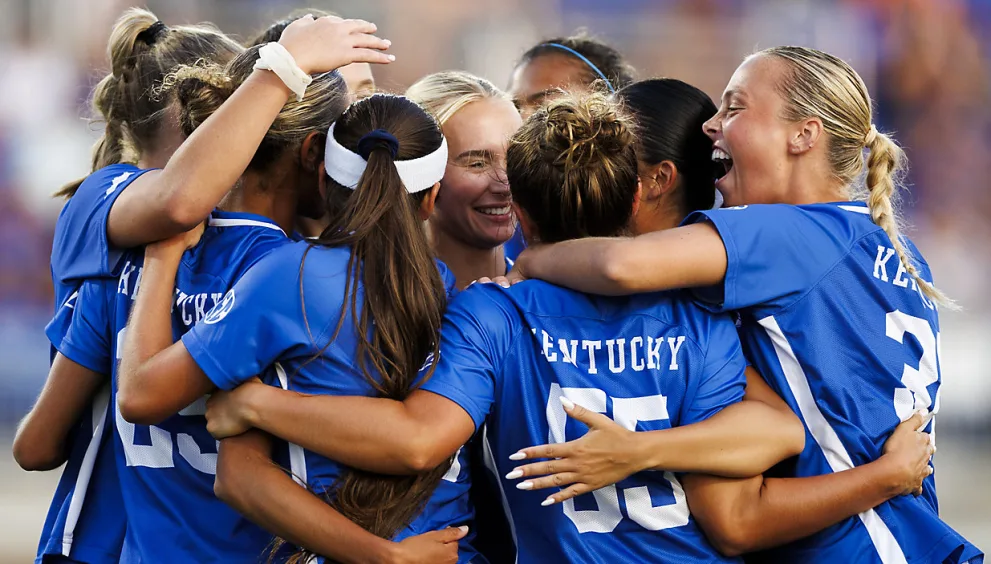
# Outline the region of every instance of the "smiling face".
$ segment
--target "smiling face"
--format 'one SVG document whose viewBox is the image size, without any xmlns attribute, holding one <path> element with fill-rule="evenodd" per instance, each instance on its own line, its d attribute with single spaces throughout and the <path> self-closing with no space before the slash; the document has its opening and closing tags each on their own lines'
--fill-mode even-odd
<svg viewBox="0 0 991 564">
<path fill-rule="evenodd" d="M 505 175 L 507 143 L 523 122 L 512 103 L 500 98 L 487 98 L 469 103 L 452 116 L 442 127 L 448 143 L 449 160 L 430 222 L 433 227 L 466 244 L 481 249 L 490 249 L 505 243 L 514 233 L 513 215 L 510 206 L 512 201 Z"/>
<path fill-rule="evenodd" d="M 789 161 L 789 140 L 794 133 L 795 124 L 784 119 L 785 102 L 776 87 L 786 71 L 786 63 L 768 56 L 756 56 L 748 59 L 735 71 L 724 92 L 718 113 L 702 127 L 713 142 L 713 159 L 723 163 L 727 171 L 715 184 L 723 196 L 726 206 L 787 201 L 788 181 L 791 165 Z"/>
</svg>

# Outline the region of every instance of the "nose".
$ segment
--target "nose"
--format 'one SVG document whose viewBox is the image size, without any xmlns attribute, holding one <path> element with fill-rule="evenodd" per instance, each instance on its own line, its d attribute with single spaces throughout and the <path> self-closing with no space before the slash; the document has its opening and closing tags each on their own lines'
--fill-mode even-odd
<svg viewBox="0 0 991 564">
<path fill-rule="evenodd" d="M 721 116 L 718 112 L 710 119 L 703 123 L 702 129 L 707 136 L 715 140 L 721 131 Z"/>
</svg>

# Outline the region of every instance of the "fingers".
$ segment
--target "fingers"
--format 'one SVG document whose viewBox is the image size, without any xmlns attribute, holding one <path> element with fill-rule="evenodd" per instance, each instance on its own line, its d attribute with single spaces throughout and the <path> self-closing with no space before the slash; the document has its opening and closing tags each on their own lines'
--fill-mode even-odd
<svg viewBox="0 0 991 564">
<path fill-rule="evenodd" d="M 603 414 L 589 410 L 565 397 L 561 395 L 560 400 L 567 414 L 574 419 L 583 423 L 592 428 L 612 425 L 616 424 L 612 420 Z"/>
<path fill-rule="evenodd" d="M 387 54 L 377 50 L 369 49 L 354 49 L 351 54 L 350 59 L 352 63 L 356 63 L 361 62 L 373 64 L 387 64 L 395 61 L 396 57 L 391 54 Z"/>
<path fill-rule="evenodd" d="M 390 40 L 381 38 L 374 35 L 366 34 L 360 34 L 353 37 L 353 47 L 356 48 L 372 49 L 377 50 L 386 50 L 392 45 Z"/>
<path fill-rule="evenodd" d="M 905 427 L 910 428 L 914 430 L 920 430 L 919 428 L 923 421 L 923 417 L 921 412 L 917 412 L 909 418 L 901 423 L 898 427 Z"/>
<path fill-rule="evenodd" d="M 349 34 L 372 34 L 377 31 L 377 27 L 374 23 L 359 19 L 350 19 L 346 20 L 340 20 L 334 23 L 341 23 Z"/>
<path fill-rule="evenodd" d="M 558 444 L 551 444 L 525 448 L 510 456 L 509 460 L 518 461 L 528 459 L 555 458 L 562 458 L 567 457 L 570 453 L 569 443 L 562 443 Z"/>
<path fill-rule="evenodd" d="M 573 472 L 556 473 L 549 476 L 527 480 L 516 485 L 517 489 L 526 491 L 543 489 L 555 487 L 561 488 L 575 483 L 580 481 L 582 477 L 578 474 Z"/>
<path fill-rule="evenodd" d="M 469 527 L 464 525 L 457 527 L 450 527 L 439 532 L 441 538 L 441 542 L 447 543 L 456 542 L 465 537 L 469 531 Z"/>
<path fill-rule="evenodd" d="M 512 480 L 526 477 L 545 476 L 565 472 L 572 472 L 576 469 L 571 461 L 564 459 L 556 459 L 543 462 L 539 462 L 520 466 L 516 468 L 505 476 L 507 480 Z"/>
<path fill-rule="evenodd" d="M 541 504 L 541 506 L 547 506 L 562 502 L 592 491 L 592 488 L 586 484 L 578 483 L 547 497 Z"/>
<path fill-rule="evenodd" d="M 526 280 L 526 278 L 519 272 L 515 270 L 512 270 L 504 277 L 509 284 L 512 285 Z"/>
</svg>

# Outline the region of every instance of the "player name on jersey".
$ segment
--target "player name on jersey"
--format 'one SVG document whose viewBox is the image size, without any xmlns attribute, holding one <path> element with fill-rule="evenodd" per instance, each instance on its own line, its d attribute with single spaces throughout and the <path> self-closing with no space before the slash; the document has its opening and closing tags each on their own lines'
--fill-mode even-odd
<svg viewBox="0 0 991 564">
<path fill-rule="evenodd" d="M 931 310 L 935 308 L 933 303 L 924 295 L 913 277 L 908 274 L 902 261 L 898 259 L 895 249 L 878 244 L 876 256 L 874 260 L 873 277 L 884 282 L 888 282 L 897 287 L 910 289 L 918 294 L 922 301 L 925 307 Z M 893 277 L 889 277 L 888 268 L 897 266 L 897 268 Z M 890 264 L 893 258 L 895 264 Z"/>
<path fill-rule="evenodd" d="M 209 311 L 223 299 L 224 294 L 219 292 L 209 293 L 199 293 L 189 294 L 176 286 L 175 291 L 175 300 L 173 304 L 173 312 L 178 311 L 181 321 L 187 327 L 191 327 L 205 317 Z M 123 268 L 118 282 L 117 293 L 128 296 L 133 300 L 139 288 L 143 271 L 143 266 L 128 259 Z"/>
<path fill-rule="evenodd" d="M 607 370 L 614 374 L 619 374 L 629 368 L 635 371 L 667 369 L 673 371 L 679 369 L 678 357 L 686 336 L 655 337 L 636 335 L 603 340 L 572 339 L 556 338 L 545 330 L 532 327 L 532 332 L 540 344 L 542 354 L 549 363 L 568 363 L 587 370 L 590 375 L 598 374 L 600 370 Z M 602 362 L 602 350 L 607 357 L 606 362 Z"/>
</svg>

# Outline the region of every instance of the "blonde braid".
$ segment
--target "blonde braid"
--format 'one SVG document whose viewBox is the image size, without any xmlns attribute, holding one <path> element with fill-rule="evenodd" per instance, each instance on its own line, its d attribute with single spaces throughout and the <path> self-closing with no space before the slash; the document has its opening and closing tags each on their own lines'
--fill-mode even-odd
<svg viewBox="0 0 991 564">
<path fill-rule="evenodd" d="M 868 191 L 867 202 L 873 222 L 884 230 L 890 239 L 893 247 L 906 272 L 912 277 L 924 295 L 937 304 L 952 310 L 958 310 L 959 306 L 933 285 L 920 277 L 911 254 L 904 244 L 900 231 L 898 218 L 892 202 L 896 187 L 894 179 L 896 172 L 900 169 L 903 158 L 903 151 L 885 134 L 877 131 L 873 123 L 865 139 L 865 145 L 870 152 L 867 163 L 866 186 Z"/>
</svg>

